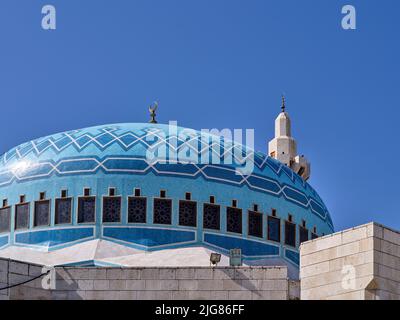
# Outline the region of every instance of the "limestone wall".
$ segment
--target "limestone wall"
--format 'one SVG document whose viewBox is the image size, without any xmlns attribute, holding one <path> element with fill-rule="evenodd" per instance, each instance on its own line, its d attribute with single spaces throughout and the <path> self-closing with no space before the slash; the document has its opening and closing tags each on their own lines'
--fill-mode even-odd
<svg viewBox="0 0 400 320">
<path fill-rule="evenodd" d="M 375 223 L 374 222 L 303 243 L 300 248 L 300 263 L 301 299 L 396 299 L 400 299 L 400 233 Z"/>
<path fill-rule="evenodd" d="M 8 290 L 9 299 L 147 299 L 211 299 L 232 300 L 247 299 L 255 300 L 264 299 L 270 299 L 285 300 L 290 298 L 295 299 L 299 297 L 298 282 L 288 281 L 286 267 L 244 267 L 234 268 L 230 267 L 172 268 L 91 268 L 57 267 L 56 272 L 56 290 L 44 290 L 40 279 Z M 25 263 L 3 260 L 2 263 L 8 264 L 8 284 L 20 283 L 41 273 L 41 267 Z"/>
</svg>

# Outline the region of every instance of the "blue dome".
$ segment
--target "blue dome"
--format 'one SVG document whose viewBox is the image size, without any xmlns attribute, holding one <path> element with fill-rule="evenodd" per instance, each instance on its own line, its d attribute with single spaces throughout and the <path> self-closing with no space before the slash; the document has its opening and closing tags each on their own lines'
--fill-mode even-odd
<svg viewBox="0 0 400 320">
<path fill-rule="evenodd" d="M 241 145 L 232 145 L 222 138 L 190 129 L 159 124 L 128 123 L 98 126 L 55 134 L 25 143 L 5 153 L 0 160 L 0 196 L 5 199 L 3 216 L 8 212 L 10 229 L 0 233 L 0 247 L 14 244 L 39 246 L 44 243 L 55 248 L 90 238 L 105 238 L 126 245 L 145 250 L 153 250 L 200 244 L 225 252 L 233 247 L 241 247 L 244 257 L 249 260 L 275 256 L 280 256 L 294 264 L 298 263 L 298 249 L 301 231 L 295 232 L 295 245 L 291 246 L 284 242 L 286 226 L 279 227 L 279 242 L 268 237 L 267 217 L 273 213 L 283 222 L 291 215 L 294 224 L 299 226 L 305 223 L 307 228 L 314 229 L 314 233 L 307 231 L 309 237 L 333 232 L 333 225 L 326 206 L 313 188 L 288 167 L 262 153 L 255 152 L 252 158 L 246 157 L 252 151 Z M 204 204 L 220 205 L 219 227 L 208 232 L 206 226 Z M 146 206 L 143 221 L 132 222 L 130 214 L 134 215 L 134 209 L 130 208 L 129 198 L 134 196 L 135 191 L 137 197 L 146 198 Z M 86 222 L 80 218 L 84 197 L 94 197 L 93 203 L 94 219 Z M 191 210 L 197 212 L 191 223 L 184 223 L 181 213 L 184 201 L 195 202 Z M 171 219 L 155 221 L 155 208 L 161 212 L 171 211 Z M 245 167 L 246 161 L 254 166 L 251 175 L 238 174 L 238 170 Z M 233 209 L 241 210 L 240 223 L 231 219 Z M 119 211 L 119 219 L 110 221 L 105 219 L 106 211 L 112 215 Z M 41 210 L 49 213 L 48 221 L 39 223 Z M 33 203 L 24 210 L 25 214 L 17 213 L 18 205 Z M 155 201 L 164 198 L 171 200 L 170 208 Z M 253 211 L 261 213 L 260 219 L 250 220 Z M 249 234 L 250 228 L 260 229 L 259 236 Z M 110 197 L 119 198 L 115 203 L 106 203 Z M 230 231 L 229 223 L 236 226 L 238 232 Z M 38 204 L 48 200 L 48 205 L 41 209 Z M 149 153 L 159 157 L 155 160 L 149 160 Z M 7 221 L 0 213 L 0 223 Z M 215 203 L 211 203 L 210 196 L 215 197 Z M 221 163 L 214 163 L 216 155 Z M 254 228 L 254 221 L 262 225 Z M 227 161 L 233 156 L 234 161 Z M 63 202 L 63 198 L 71 200 Z"/>
</svg>

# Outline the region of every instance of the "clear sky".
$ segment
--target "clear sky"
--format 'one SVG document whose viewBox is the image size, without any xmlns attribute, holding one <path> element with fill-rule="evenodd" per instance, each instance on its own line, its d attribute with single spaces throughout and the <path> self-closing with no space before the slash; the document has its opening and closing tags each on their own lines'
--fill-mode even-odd
<svg viewBox="0 0 400 320">
<path fill-rule="evenodd" d="M 312 161 L 312 175 L 310 182 L 323 198 L 331 213 L 337 231 L 374 220 L 400 230 L 399 141 L 400 43 L 400 0 L 324 0 L 97 0 L 0 0 L 0 107 L 2 124 L 0 128 L 0 154 L 20 143 L 51 133 L 106 123 L 148 121 L 147 107 L 154 99 L 160 102 L 158 121 L 177 120 L 179 125 L 194 128 L 255 128 L 256 150 L 267 151 L 267 141 L 273 137 L 273 122 L 279 111 L 281 94 L 286 93 L 287 109 L 292 119 L 293 133 L 298 142 L 299 151 Z M 357 11 L 357 30 L 341 29 L 341 7 L 346 4 L 353 4 Z M 41 29 L 42 5 L 53 4 L 57 11 L 57 29 L 49 31 Z"/>
</svg>

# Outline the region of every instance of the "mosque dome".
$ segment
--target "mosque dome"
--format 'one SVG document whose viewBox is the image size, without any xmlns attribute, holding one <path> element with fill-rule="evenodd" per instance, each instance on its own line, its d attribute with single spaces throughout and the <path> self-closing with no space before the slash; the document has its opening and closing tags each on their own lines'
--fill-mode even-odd
<svg viewBox="0 0 400 320">
<path fill-rule="evenodd" d="M 106 246 L 115 248 L 96 258 L 98 263 L 117 265 L 140 264 L 140 254 L 152 252 L 160 264 L 172 264 L 156 255 L 177 252 L 183 257 L 185 249 L 189 252 L 218 252 L 227 257 L 230 249 L 241 248 L 244 263 L 262 265 L 286 263 L 295 267 L 299 264 L 298 248 L 301 241 L 333 232 L 333 224 L 326 206 L 313 188 L 286 165 L 262 153 L 253 151 L 242 145 L 234 144 L 223 138 L 186 128 L 150 123 L 126 123 L 99 126 L 60 133 L 30 141 L 8 151 L 0 159 L 0 256 L 16 258 L 24 250 L 24 259 L 37 261 L 44 253 L 71 250 L 74 246 L 94 244 L 98 248 Z M 48 260 L 48 264 L 76 263 L 96 259 L 73 254 L 64 254 Z M 251 162 L 251 174 L 240 171 Z M 185 265 L 197 260 L 192 257 L 179 262 Z M 144 257 L 142 264 L 151 265 L 154 261 Z M 136 255 L 135 263 L 128 258 Z"/>
</svg>

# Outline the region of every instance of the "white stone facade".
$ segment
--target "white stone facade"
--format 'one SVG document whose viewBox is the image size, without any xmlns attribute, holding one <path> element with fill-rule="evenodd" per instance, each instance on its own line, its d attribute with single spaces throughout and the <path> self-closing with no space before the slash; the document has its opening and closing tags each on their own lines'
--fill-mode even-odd
<svg viewBox="0 0 400 320">
<path fill-rule="evenodd" d="M 283 300 L 299 298 L 299 282 L 287 279 L 287 267 L 225 267 L 143 268 L 92 268 L 56 267 L 56 275 L 55 290 L 45 290 L 42 286 L 42 279 L 38 279 L 28 283 L 6 290 L 0 290 L 0 299 L 20 300 L 25 299 L 35 299 L 102 300 L 106 299 L 143 300 L 193 300 Z M 0 287 L 17 284 L 33 278 L 41 273 L 42 267 L 36 265 L 7 260 L 0 260 L 1 272 L 2 277 Z"/>
<path fill-rule="evenodd" d="M 350 299 L 363 300 L 386 299 L 400 300 L 400 233 L 375 223 L 374 222 L 303 243 L 300 248 L 300 265 L 301 299 Z"/>
</svg>

